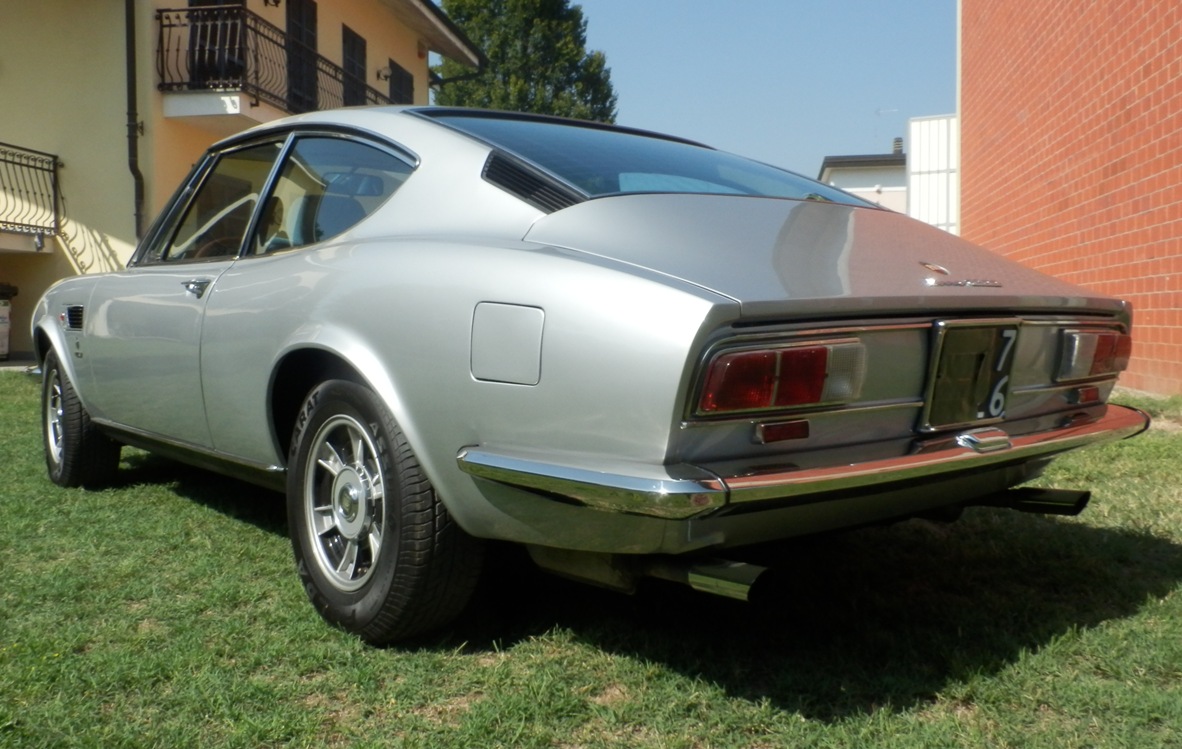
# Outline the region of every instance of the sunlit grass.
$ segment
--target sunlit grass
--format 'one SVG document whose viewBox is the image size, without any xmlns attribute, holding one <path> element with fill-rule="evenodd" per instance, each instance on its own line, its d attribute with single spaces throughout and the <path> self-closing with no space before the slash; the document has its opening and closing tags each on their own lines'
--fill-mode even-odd
<svg viewBox="0 0 1182 749">
<path fill-rule="evenodd" d="M 1182 451 L 1182 401 L 1137 400 L 1159 423 L 1141 438 L 1065 457 L 1050 468 L 1042 484 L 1093 490 L 1093 504 L 1080 518 L 1054 519 L 978 508 L 950 526 L 920 521 L 800 541 L 776 551 L 776 576 L 760 604 L 742 605 L 653 582 L 631 599 L 540 575 L 509 553 L 466 621 L 449 631 L 403 647 L 376 650 L 324 625 L 308 605 L 294 575 L 280 496 L 126 449 L 120 486 L 98 492 L 60 489 L 47 482 L 40 450 L 36 381 L 17 373 L 0 376 L 0 508 L 0 746 L 61 746 L 756 747 L 1153 747 L 1182 745 L 1182 497 L 1176 477 Z"/>
</svg>

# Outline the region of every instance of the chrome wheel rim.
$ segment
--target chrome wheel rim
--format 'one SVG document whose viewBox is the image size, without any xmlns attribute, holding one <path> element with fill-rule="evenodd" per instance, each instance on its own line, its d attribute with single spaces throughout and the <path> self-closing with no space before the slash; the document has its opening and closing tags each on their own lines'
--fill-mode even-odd
<svg viewBox="0 0 1182 749">
<path fill-rule="evenodd" d="M 63 427 L 64 417 L 62 383 L 60 375 L 56 369 L 51 373 L 45 406 L 46 443 L 50 458 L 55 465 L 61 464 L 63 449 Z"/>
<path fill-rule="evenodd" d="M 354 591 L 364 585 L 372 575 L 382 550 L 384 517 L 384 482 L 376 447 L 368 430 L 361 422 L 347 415 L 336 415 L 322 425 L 313 439 L 304 477 L 304 513 L 314 558 L 324 576 L 341 591 Z"/>
</svg>

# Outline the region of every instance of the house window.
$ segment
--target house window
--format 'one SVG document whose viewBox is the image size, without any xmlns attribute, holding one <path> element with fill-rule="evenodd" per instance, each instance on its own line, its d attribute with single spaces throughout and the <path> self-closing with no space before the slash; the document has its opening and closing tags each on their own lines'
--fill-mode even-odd
<svg viewBox="0 0 1182 749">
<path fill-rule="evenodd" d="M 343 55 L 343 102 L 346 106 L 366 104 L 366 40 L 347 26 L 343 26 L 343 37 L 342 41 Z"/>
<path fill-rule="evenodd" d="M 387 64 L 391 72 L 389 83 L 389 98 L 392 104 L 414 104 L 414 78 L 412 74 L 390 59 Z"/>
<path fill-rule="evenodd" d="M 286 0 L 286 37 L 288 88 L 287 104 L 289 112 L 300 113 L 316 110 L 318 100 L 317 71 L 317 8 L 315 0 Z"/>
</svg>

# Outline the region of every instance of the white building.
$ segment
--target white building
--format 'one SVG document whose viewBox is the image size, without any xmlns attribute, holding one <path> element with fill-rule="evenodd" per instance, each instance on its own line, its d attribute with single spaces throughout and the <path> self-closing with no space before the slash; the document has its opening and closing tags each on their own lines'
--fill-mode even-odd
<svg viewBox="0 0 1182 749">
<path fill-rule="evenodd" d="M 913 118 L 909 121 L 909 151 L 907 163 L 907 211 L 908 215 L 956 235 L 960 234 L 960 159 L 958 119 L 956 115 Z"/>
<path fill-rule="evenodd" d="M 818 176 L 819 181 L 837 187 L 885 208 L 903 213 L 954 234 L 960 234 L 959 122 L 955 115 L 936 116 L 912 118 L 908 124 L 908 150 L 903 152 L 903 139 L 896 137 L 892 153 L 825 157 Z"/>
<path fill-rule="evenodd" d="M 902 138 L 896 138 L 891 153 L 879 154 L 836 156 L 825 156 L 818 177 L 819 181 L 844 190 L 860 198 L 898 212 L 907 212 L 908 205 L 907 190 L 907 157 L 903 150 Z"/>
</svg>

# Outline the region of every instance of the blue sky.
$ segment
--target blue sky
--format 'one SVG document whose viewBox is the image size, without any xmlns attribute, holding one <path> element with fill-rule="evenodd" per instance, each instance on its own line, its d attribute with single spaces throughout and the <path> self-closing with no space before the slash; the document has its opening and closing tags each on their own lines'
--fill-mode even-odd
<svg viewBox="0 0 1182 749">
<path fill-rule="evenodd" d="M 571 0 L 582 7 L 588 23 L 587 48 L 605 53 L 618 99 L 617 123 L 680 135 L 815 177 L 824 156 L 889 152 L 893 137 L 906 135 L 906 121 L 911 117 L 954 113 L 956 104 L 956 0 L 608 0 Z"/>
</svg>

